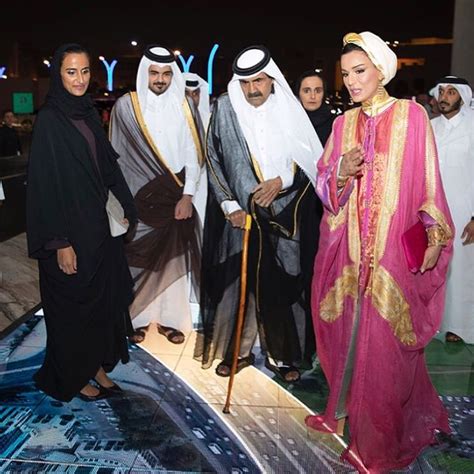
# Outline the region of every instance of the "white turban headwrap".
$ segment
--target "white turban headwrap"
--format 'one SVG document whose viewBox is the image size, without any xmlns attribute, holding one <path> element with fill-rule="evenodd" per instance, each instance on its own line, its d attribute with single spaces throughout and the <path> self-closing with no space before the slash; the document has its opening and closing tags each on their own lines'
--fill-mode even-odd
<svg viewBox="0 0 474 474">
<path fill-rule="evenodd" d="M 366 31 L 358 34 L 356 33 L 349 33 L 344 36 L 343 43 L 344 46 L 349 43 L 353 43 L 362 48 L 374 65 L 383 75 L 382 83 L 384 86 L 390 82 L 395 76 L 397 71 L 397 56 L 380 37 L 370 32 Z"/>
</svg>

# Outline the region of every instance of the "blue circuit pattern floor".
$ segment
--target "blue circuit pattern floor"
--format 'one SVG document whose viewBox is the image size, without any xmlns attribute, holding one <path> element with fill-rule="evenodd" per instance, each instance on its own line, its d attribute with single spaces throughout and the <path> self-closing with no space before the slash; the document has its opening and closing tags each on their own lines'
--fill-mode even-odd
<svg viewBox="0 0 474 474">
<path fill-rule="evenodd" d="M 124 395 L 89 403 L 76 399 L 67 404 L 56 401 L 37 391 L 31 377 L 41 364 L 44 354 L 45 332 L 42 316 L 32 317 L 0 341 L 0 472 L 73 472 L 84 473 L 197 472 L 233 473 L 288 472 L 353 472 L 350 466 L 340 463 L 338 456 L 342 447 L 336 448 L 314 432 L 301 437 L 301 413 L 295 415 L 294 426 L 280 427 L 282 433 L 291 433 L 291 437 L 299 440 L 287 456 L 282 444 L 265 437 L 263 413 L 278 413 L 278 408 L 235 406 L 235 413 L 248 418 L 241 430 L 232 430 L 217 412 L 221 407 L 212 406 L 168 367 L 147 351 L 131 344 L 131 363 L 117 367 L 112 376 L 125 390 Z M 440 445 L 426 449 L 406 472 L 416 473 L 433 472 L 474 472 L 474 398 L 471 393 L 472 363 L 469 359 L 470 347 L 447 347 L 434 340 L 427 358 L 434 377 L 463 376 L 447 392 L 439 385 L 442 400 L 449 411 L 453 435 L 440 439 Z M 316 365 L 314 370 L 304 374 L 301 383 L 285 388 L 312 409 L 320 410 L 327 394 L 327 388 L 320 370 Z M 299 454 L 314 452 L 314 458 L 293 462 Z M 325 460 L 327 468 L 313 470 L 317 459 Z M 255 446 L 263 440 L 266 451 L 255 455 Z M 206 372 L 199 371 L 197 376 L 202 378 Z M 257 364 L 262 364 L 262 358 L 257 356 Z"/>
</svg>

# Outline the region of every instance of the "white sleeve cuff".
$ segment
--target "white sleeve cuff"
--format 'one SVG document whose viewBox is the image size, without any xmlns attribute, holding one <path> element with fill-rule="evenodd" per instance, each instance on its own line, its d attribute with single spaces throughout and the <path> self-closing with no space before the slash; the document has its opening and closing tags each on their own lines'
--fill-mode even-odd
<svg viewBox="0 0 474 474">
<path fill-rule="evenodd" d="M 293 171 L 289 171 L 284 173 L 279 176 L 282 182 L 282 189 L 286 189 L 290 187 L 293 183 L 294 179 L 294 176 Z"/>
<path fill-rule="evenodd" d="M 195 182 L 191 180 L 186 180 L 185 185 L 184 183 L 183 195 L 189 195 L 194 196 L 196 189 L 196 182 Z"/>
<path fill-rule="evenodd" d="M 5 199 L 5 195 L 4 193 L 2 181 L 0 179 L 0 200 L 4 200 Z"/>
<path fill-rule="evenodd" d="M 236 211 L 243 210 L 240 206 L 237 201 L 226 200 L 220 203 L 223 212 L 226 216 Z"/>
<path fill-rule="evenodd" d="M 343 156 L 341 155 L 338 161 L 337 168 L 337 177 L 340 177 L 340 169 L 342 162 Z"/>
</svg>

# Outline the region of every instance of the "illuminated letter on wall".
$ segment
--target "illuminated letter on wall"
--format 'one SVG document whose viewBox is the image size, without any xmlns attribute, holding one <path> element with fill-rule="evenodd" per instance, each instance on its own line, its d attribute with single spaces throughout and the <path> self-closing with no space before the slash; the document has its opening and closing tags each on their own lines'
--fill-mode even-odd
<svg viewBox="0 0 474 474">
<path fill-rule="evenodd" d="M 213 87 L 213 64 L 216 52 L 219 47 L 219 45 L 215 43 L 210 53 L 208 60 L 208 68 L 207 77 L 209 92 L 210 95 L 212 95 Z"/>
<path fill-rule="evenodd" d="M 107 73 L 107 90 L 109 91 L 113 91 L 113 75 L 114 69 L 117 64 L 117 60 L 113 60 L 110 64 L 104 59 L 106 58 L 101 58 L 101 61 L 106 69 Z"/>
<path fill-rule="evenodd" d="M 177 56 L 179 57 L 179 58 L 183 67 L 183 71 L 184 73 L 189 72 L 191 64 L 194 58 L 193 54 L 192 56 L 191 54 L 186 62 L 181 54 Z"/>
</svg>

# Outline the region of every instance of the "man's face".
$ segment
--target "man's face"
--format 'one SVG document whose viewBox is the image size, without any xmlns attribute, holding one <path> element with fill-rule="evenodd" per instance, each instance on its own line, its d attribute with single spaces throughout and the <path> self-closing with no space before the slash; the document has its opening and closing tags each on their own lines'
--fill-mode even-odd
<svg viewBox="0 0 474 474">
<path fill-rule="evenodd" d="M 460 95 L 456 88 L 450 85 L 442 86 L 440 84 L 439 89 L 438 106 L 441 114 L 443 114 L 448 119 L 456 115 L 459 111 L 463 103 Z"/>
<path fill-rule="evenodd" d="M 248 79 L 240 79 L 239 82 L 245 97 L 249 104 L 255 107 L 258 107 L 265 103 L 272 91 L 273 79 L 263 72 L 252 78 Z"/>
<path fill-rule="evenodd" d="M 200 88 L 198 88 L 194 90 L 186 89 L 186 91 L 185 92 L 187 97 L 191 98 L 195 106 L 197 107 L 199 106 L 200 98 Z"/>
<path fill-rule="evenodd" d="M 173 72 L 171 66 L 166 66 L 150 65 L 149 70 L 149 81 L 148 83 L 149 89 L 157 95 L 160 95 L 167 91 L 172 81 L 173 76 Z"/>
<path fill-rule="evenodd" d="M 11 127 L 12 127 L 16 120 L 16 118 L 13 112 L 9 111 L 4 114 L 3 120 L 6 126 Z"/>
</svg>

